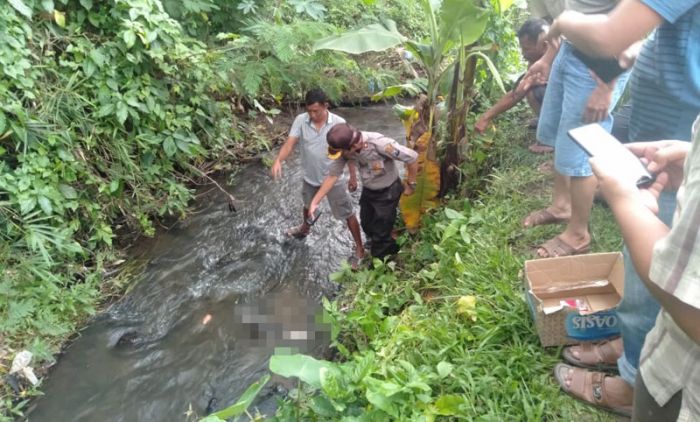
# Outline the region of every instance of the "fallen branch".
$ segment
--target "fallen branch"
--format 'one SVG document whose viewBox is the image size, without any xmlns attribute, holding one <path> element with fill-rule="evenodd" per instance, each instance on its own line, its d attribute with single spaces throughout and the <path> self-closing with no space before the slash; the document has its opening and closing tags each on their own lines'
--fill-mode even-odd
<svg viewBox="0 0 700 422">
<path fill-rule="evenodd" d="M 228 207 L 230 212 L 237 212 L 235 205 L 235 201 L 236 201 L 235 197 L 226 190 L 215 180 L 198 168 L 188 163 L 184 163 L 191 169 L 192 169 L 215 185 L 218 190 L 225 194 L 228 198 Z"/>
</svg>

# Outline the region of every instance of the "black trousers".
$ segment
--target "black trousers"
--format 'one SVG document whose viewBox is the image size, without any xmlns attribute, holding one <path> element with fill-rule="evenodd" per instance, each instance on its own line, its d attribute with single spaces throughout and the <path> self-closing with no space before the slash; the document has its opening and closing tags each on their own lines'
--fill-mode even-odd
<svg viewBox="0 0 700 422">
<path fill-rule="evenodd" d="M 360 200 L 360 212 L 361 226 L 367 238 L 371 240 L 371 256 L 381 259 L 389 255 L 397 253 L 399 248 L 395 241 L 391 236 L 397 214 L 397 208 L 400 197 L 404 189 L 403 185 L 398 178 L 396 181 L 386 188 L 377 190 L 363 188 Z"/>
</svg>

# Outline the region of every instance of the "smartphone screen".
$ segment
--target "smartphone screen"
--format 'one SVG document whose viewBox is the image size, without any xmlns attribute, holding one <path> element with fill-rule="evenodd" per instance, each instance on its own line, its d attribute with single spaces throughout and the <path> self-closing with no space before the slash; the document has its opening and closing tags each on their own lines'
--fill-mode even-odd
<svg viewBox="0 0 700 422">
<path fill-rule="evenodd" d="M 578 58 L 602 80 L 606 83 L 608 83 L 627 70 L 619 66 L 618 58 L 601 58 L 589 56 L 574 48 L 574 55 Z"/>
<path fill-rule="evenodd" d="M 605 157 L 613 159 L 619 166 L 618 168 L 621 173 L 633 175 L 637 178 L 637 187 L 645 187 L 651 184 L 654 180 L 654 176 L 649 172 L 641 161 L 618 140 L 597 123 L 593 123 L 570 130 L 568 134 L 590 157 Z"/>
</svg>

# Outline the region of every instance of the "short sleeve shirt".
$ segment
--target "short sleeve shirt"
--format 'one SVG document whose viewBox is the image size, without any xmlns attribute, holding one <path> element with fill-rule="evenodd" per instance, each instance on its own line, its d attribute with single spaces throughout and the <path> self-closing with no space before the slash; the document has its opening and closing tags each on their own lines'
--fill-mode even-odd
<svg viewBox="0 0 700 422">
<path fill-rule="evenodd" d="M 378 190 L 388 187 L 400 177 L 395 161 L 399 161 L 411 164 L 417 160 L 418 154 L 413 150 L 401 145 L 393 139 L 386 137 L 380 133 L 370 132 L 361 132 L 362 136 L 361 142 L 366 142 L 366 146 L 358 153 L 351 153 L 345 152 L 329 167 L 329 174 L 339 176 L 343 174 L 344 167 L 348 161 L 355 161 L 358 166 L 363 187 L 372 190 Z"/>
<path fill-rule="evenodd" d="M 571 10 L 585 14 L 606 14 L 615 8 L 618 3 L 618 0 L 566 0 L 566 10 Z"/>
<path fill-rule="evenodd" d="M 666 22 L 659 27 L 654 35 L 645 44 L 646 55 L 652 57 L 652 62 L 644 68 L 645 72 L 654 72 L 659 81 L 666 90 L 676 98 L 685 104 L 695 107 L 700 108 L 700 0 L 640 0 L 646 5 L 662 16 Z"/>
<path fill-rule="evenodd" d="M 695 123 L 694 138 L 685 166 L 683 183 L 678 192 L 677 199 L 678 203 L 672 228 L 666 237 L 658 241 L 654 248 L 649 276 L 656 285 L 679 300 L 700 310 L 700 117 Z M 682 403 L 678 421 L 700 421 L 700 346 L 683 332 L 666 310 L 662 309 L 653 328 L 647 335 L 640 359 L 640 371 L 646 387 L 657 403 L 663 407 L 677 392 L 682 391 Z"/>
<path fill-rule="evenodd" d="M 528 8 L 532 16 L 542 18 L 556 19 L 565 9 L 565 0 L 528 0 Z"/>
<path fill-rule="evenodd" d="M 332 161 L 327 156 L 327 147 L 326 136 L 328 132 L 334 125 L 346 122 L 343 118 L 333 113 L 328 112 L 328 118 L 326 122 L 320 129 L 316 129 L 307 112 L 303 113 L 296 117 L 289 132 L 289 136 L 299 138 L 299 144 L 301 151 L 301 156 L 302 166 L 304 173 L 304 181 L 314 186 L 320 186 L 328 173 L 328 168 Z"/>
</svg>

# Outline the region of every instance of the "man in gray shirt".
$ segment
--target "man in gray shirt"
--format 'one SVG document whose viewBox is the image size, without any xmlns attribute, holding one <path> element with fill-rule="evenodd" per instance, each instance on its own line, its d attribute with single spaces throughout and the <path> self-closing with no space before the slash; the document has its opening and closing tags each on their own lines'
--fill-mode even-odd
<svg viewBox="0 0 700 422">
<path fill-rule="evenodd" d="M 308 209 L 310 203 L 323 181 L 327 173 L 329 164 L 333 161 L 327 157 L 326 135 L 334 125 L 346 122 L 343 118 L 333 113 L 328 110 L 328 100 L 326 95 L 321 89 L 311 89 L 305 96 L 306 113 L 299 114 L 293 122 L 288 138 L 282 147 L 272 167 L 272 176 L 276 179 L 282 176 L 282 163 L 293 151 L 298 143 L 301 148 L 301 157 L 304 174 L 302 189 L 302 195 L 304 206 L 302 224 L 287 230 L 287 235 L 298 238 L 303 238 L 307 236 L 316 217 Z M 351 192 L 357 190 L 357 181 L 355 167 L 350 166 L 350 178 L 346 186 L 345 179 L 339 177 L 328 193 L 328 201 L 335 219 L 345 220 L 355 243 L 355 253 L 350 259 L 350 264 L 355 268 L 364 256 L 364 248 L 362 242 L 359 223 L 355 215 L 348 188 Z"/>
</svg>

